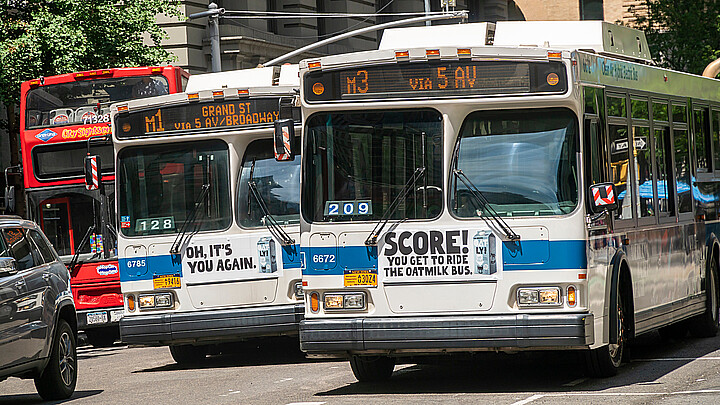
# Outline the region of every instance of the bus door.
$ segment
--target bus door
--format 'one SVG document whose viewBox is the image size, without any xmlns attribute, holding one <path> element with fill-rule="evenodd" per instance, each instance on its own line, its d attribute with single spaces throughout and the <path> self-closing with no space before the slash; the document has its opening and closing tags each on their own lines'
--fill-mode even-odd
<svg viewBox="0 0 720 405">
<path fill-rule="evenodd" d="M 40 205 L 40 226 L 60 256 L 70 255 L 75 253 L 74 236 L 74 231 L 72 225 L 72 218 L 70 212 L 70 198 L 67 197 L 49 199 L 42 201 Z"/>
</svg>

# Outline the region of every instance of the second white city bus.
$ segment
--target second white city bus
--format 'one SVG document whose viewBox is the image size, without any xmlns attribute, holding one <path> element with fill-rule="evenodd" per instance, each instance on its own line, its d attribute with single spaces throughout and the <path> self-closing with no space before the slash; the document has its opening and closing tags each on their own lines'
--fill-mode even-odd
<svg viewBox="0 0 720 405">
<path fill-rule="evenodd" d="M 303 119 L 301 245 L 308 261 L 303 273 L 306 309 L 300 332 L 301 348 L 309 354 L 349 357 L 354 374 L 361 382 L 389 378 L 398 357 L 484 350 L 510 351 L 548 349 L 585 351 L 590 375 L 612 376 L 621 364 L 628 342 L 639 334 L 659 329 L 665 334 L 712 336 L 718 331 L 718 220 L 720 185 L 720 81 L 652 67 L 644 35 L 638 31 L 601 22 L 502 22 L 386 30 L 379 50 L 306 60 L 300 64 Z"/>
<path fill-rule="evenodd" d="M 186 93 L 127 102 L 112 106 L 113 140 L 117 158 L 116 191 L 120 274 L 125 304 L 125 315 L 120 325 L 122 341 L 129 344 L 167 345 L 177 363 L 195 362 L 205 357 L 209 345 L 252 337 L 296 334 L 303 313 L 299 243 L 299 156 L 287 156 L 285 161 L 276 161 L 272 126 L 285 114 L 299 118 L 299 108 L 293 107 L 298 85 L 297 66 L 288 65 L 281 68 L 263 68 L 196 76 L 189 82 Z"/>
</svg>

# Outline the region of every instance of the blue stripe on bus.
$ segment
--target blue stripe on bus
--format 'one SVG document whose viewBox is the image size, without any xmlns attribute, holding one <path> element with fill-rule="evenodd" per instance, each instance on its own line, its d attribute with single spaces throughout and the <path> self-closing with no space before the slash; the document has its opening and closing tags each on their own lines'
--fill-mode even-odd
<svg viewBox="0 0 720 405">
<path fill-rule="evenodd" d="M 178 274 L 182 277 L 182 267 L 180 255 L 169 255 L 164 255 L 141 257 L 119 259 L 119 273 L 121 282 L 131 281 L 152 280 L 154 275 L 174 275 Z M 298 244 L 291 246 L 281 247 L 282 255 L 282 261 L 284 269 L 296 269 L 301 268 L 302 263 L 299 246 Z"/>
<path fill-rule="evenodd" d="M 586 269 L 587 265 L 586 248 L 586 241 L 579 240 L 544 241 L 538 240 L 526 240 L 518 242 L 503 242 L 504 271 L 535 270 Z M 301 251 L 305 254 L 307 264 L 303 270 L 303 275 L 343 275 L 345 270 L 378 268 L 377 247 L 355 246 L 347 246 L 345 247 L 302 247 Z"/>
</svg>

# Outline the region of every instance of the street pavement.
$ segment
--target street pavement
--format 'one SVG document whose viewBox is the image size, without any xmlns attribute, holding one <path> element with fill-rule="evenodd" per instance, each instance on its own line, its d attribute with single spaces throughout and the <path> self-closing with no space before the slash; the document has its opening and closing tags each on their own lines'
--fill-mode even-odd
<svg viewBox="0 0 720 405">
<path fill-rule="evenodd" d="M 174 363 L 167 348 L 128 347 L 121 345 L 100 349 L 85 347 L 79 349 L 79 380 L 76 392 L 68 402 L 80 404 L 105 404 L 120 403 L 143 404 L 348 404 L 406 404 L 456 403 L 524 405 L 557 404 L 720 404 L 720 338 L 702 339 L 662 340 L 656 332 L 641 338 L 632 348 L 632 359 L 615 378 L 589 379 L 585 377 L 576 353 L 567 351 L 511 354 L 484 353 L 473 356 L 460 356 L 426 359 L 418 363 L 398 365 L 391 380 L 380 384 L 363 384 L 355 381 L 347 361 L 306 359 L 297 348 L 297 339 L 279 338 L 233 345 L 233 353 L 209 356 L 203 364 L 193 367 L 181 367 Z M 0 405 L 41 403 L 31 380 L 9 379 L 0 383 Z"/>
</svg>

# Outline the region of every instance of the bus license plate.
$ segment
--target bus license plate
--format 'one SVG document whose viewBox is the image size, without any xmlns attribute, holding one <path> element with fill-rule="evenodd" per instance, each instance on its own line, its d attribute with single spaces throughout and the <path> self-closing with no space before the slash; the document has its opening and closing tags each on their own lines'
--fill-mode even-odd
<svg viewBox="0 0 720 405">
<path fill-rule="evenodd" d="M 368 287 L 377 287 L 377 272 L 366 270 L 346 270 L 344 274 L 344 286 L 347 287 L 365 286 Z"/>
<path fill-rule="evenodd" d="M 107 312 L 104 311 L 100 312 L 86 313 L 86 322 L 88 325 L 97 324 L 107 323 L 108 319 Z"/>
<path fill-rule="evenodd" d="M 179 276 L 167 275 L 162 275 L 158 276 L 153 276 L 153 289 L 181 288 L 181 279 Z"/>
</svg>

